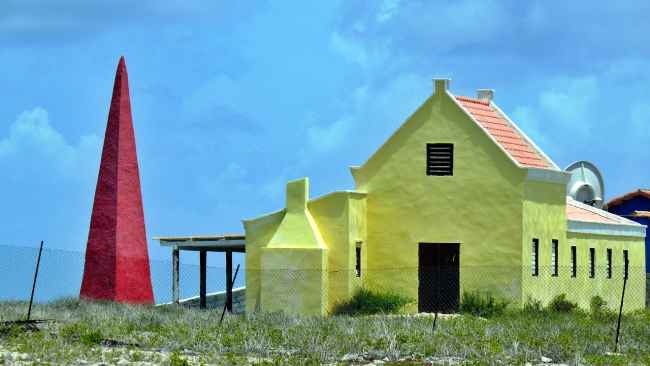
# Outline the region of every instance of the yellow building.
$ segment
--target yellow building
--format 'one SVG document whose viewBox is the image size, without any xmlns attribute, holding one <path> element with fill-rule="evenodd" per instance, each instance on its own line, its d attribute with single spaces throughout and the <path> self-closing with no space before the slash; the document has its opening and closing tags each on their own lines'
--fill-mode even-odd
<svg viewBox="0 0 650 366">
<path fill-rule="evenodd" d="M 479 90 L 476 98 L 456 96 L 449 91 L 449 79 L 436 79 L 432 94 L 362 166 L 350 168 L 355 181 L 355 190 L 333 192 L 314 199 L 309 198 L 309 180 L 305 178 L 288 182 L 285 209 L 244 222 L 246 241 L 246 311 L 279 311 L 307 315 L 326 315 L 336 303 L 348 299 L 362 286 L 372 290 L 396 292 L 414 300 L 408 311 L 454 311 L 464 291 L 483 290 L 521 305 L 530 298 L 546 303 L 555 295 L 565 293 L 569 299 L 586 308 L 592 296 L 599 295 L 614 307 L 620 294 L 625 270 L 629 273 L 627 310 L 645 307 L 645 278 L 643 269 L 645 226 L 572 200 L 565 195 L 568 176 L 525 135 L 494 103 L 492 90 Z"/>
</svg>

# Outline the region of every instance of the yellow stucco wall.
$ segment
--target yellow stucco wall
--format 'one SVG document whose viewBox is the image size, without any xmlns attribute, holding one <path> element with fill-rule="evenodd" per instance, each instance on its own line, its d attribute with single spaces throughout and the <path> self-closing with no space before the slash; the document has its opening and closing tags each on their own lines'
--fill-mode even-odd
<svg viewBox="0 0 650 366">
<path fill-rule="evenodd" d="M 287 186 L 287 209 L 261 218 L 244 221 L 247 241 L 246 278 L 247 294 L 246 311 L 282 311 L 307 315 L 326 315 L 336 303 L 348 299 L 360 285 L 361 279 L 355 276 L 355 246 L 358 241 L 365 242 L 365 194 L 356 192 L 335 192 L 312 200 L 308 199 L 308 179 L 291 181 Z"/>
<path fill-rule="evenodd" d="M 641 309 L 645 308 L 645 261 L 644 238 L 600 235 L 568 232 L 568 247 L 575 245 L 577 254 L 577 278 L 570 278 L 570 254 L 568 249 L 566 255 L 560 258 L 562 265 L 560 275 L 561 282 L 560 289 L 555 291 L 566 293 L 568 298 L 577 303 L 583 308 L 588 309 L 590 300 L 594 295 L 599 295 L 606 301 L 611 309 L 617 310 L 620 302 L 623 280 L 623 249 L 629 250 L 629 274 L 624 305 L 624 311 Z M 596 265 L 595 278 L 589 278 L 588 260 L 590 247 L 595 249 Z M 607 278 L 606 263 L 606 254 L 607 248 L 612 248 L 612 278 Z"/>
<path fill-rule="evenodd" d="M 328 311 L 337 303 L 347 300 L 360 285 L 361 279 L 357 277 L 355 271 L 356 255 L 355 251 L 356 243 L 365 241 L 365 195 L 357 192 L 334 192 L 308 202 L 309 211 L 317 218 L 316 222 L 325 242 L 328 248 Z"/>
<path fill-rule="evenodd" d="M 418 276 L 418 243 L 460 243 L 461 290 L 488 290 L 497 295 L 520 298 L 519 283 L 521 269 L 522 206 L 524 170 L 517 167 L 509 158 L 466 114 L 445 92 L 431 96 L 380 149 L 362 167 L 352 170 L 358 188 L 367 190 L 367 276 L 364 280 L 368 287 L 397 291 L 417 300 Z M 454 143 L 454 176 L 426 176 L 426 143 Z"/>
<path fill-rule="evenodd" d="M 570 254 L 566 234 L 567 227 L 566 220 L 566 183 L 555 183 L 526 181 L 524 185 L 524 195 L 522 223 L 523 221 L 522 250 L 521 285 L 524 290 L 518 304 L 523 305 L 529 297 L 541 300 L 545 302 L 551 294 L 555 295 L 554 288 L 548 287 L 552 284 L 550 276 L 552 239 L 558 240 L 559 259 L 566 259 Z M 540 271 L 540 276 L 532 277 L 532 243 L 534 238 L 539 240 L 539 253 L 538 264 Z M 553 278 L 554 282 L 559 278 Z"/>
<path fill-rule="evenodd" d="M 280 224 L 285 214 L 285 210 L 281 210 L 252 220 L 244 220 L 243 222 L 246 235 L 246 245 L 245 266 L 246 274 L 245 278 L 246 290 L 246 313 L 252 313 L 261 310 L 261 256 L 262 250 L 271 239 L 276 230 Z"/>
<path fill-rule="evenodd" d="M 328 287 L 327 274 L 327 250 L 323 248 L 280 248 L 266 247 L 261 250 L 262 272 L 261 270 L 260 308 L 266 312 L 274 312 L 281 311 L 289 314 L 310 315 L 325 315 L 327 308 Z"/>
</svg>

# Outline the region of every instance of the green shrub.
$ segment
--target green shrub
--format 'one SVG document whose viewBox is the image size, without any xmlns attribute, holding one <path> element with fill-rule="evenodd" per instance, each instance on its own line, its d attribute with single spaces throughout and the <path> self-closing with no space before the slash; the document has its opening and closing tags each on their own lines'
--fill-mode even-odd
<svg viewBox="0 0 650 366">
<path fill-rule="evenodd" d="M 103 338 L 102 333 L 98 330 L 93 330 L 83 334 L 80 336 L 80 340 L 84 345 L 89 346 L 93 346 L 98 345 L 102 342 Z"/>
<path fill-rule="evenodd" d="M 528 313 L 540 313 L 544 311 L 544 309 L 540 300 L 535 299 L 529 296 L 524 304 L 523 308 L 523 312 Z"/>
<path fill-rule="evenodd" d="M 333 315 L 364 315 L 386 313 L 397 313 L 406 305 L 412 302 L 413 300 L 398 294 L 392 293 L 383 293 L 372 291 L 361 287 L 352 298 L 347 301 L 342 302 L 334 306 Z"/>
<path fill-rule="evenodd" d="M 61 328 L 59 332 L 60 336 L 67 340 L 71 342 L 78 340 L 83 344 L 90 347 L 100 344 L 102 342 L 103 338 L 101 331 L 99 330 L 92 329 L 87 325 L 83 323 L 72 323 L 66 325 Z"/>
<path fill-rule="evenodd" d="M 577 304 L 570 301 L 566 299 L 566 294 L 560 294 L 553 298 L 549 304 L 548 307 L 549 310 L 555 312 L 570 312 L 574 310 L 577 306 Z"/>
<path fill-rule="evenodd" d="M 483 317 L 489 317 L 502 314 L 510 302 L 504 299 L 501 300 L 496 298 L 489 292 L 480 293 L 480 291 L 468 292 L 464 291 L 462 297 L 460 307 L 461 312 Z"/>
<path fill-rule="evenodd" d="M 597 296 L 592 297 L 590 301 L 590 311 L 593 318 L 600 319 L 609 319 L 613 318 L 614 314 L 607 306 L 607 302 L 600 297 L 596 295 Z"/>
</svg>

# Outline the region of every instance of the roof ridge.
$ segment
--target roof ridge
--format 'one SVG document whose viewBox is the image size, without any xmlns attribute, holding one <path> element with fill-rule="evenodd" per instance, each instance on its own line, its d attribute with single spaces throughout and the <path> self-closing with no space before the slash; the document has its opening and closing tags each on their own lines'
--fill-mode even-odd
<svg viewBox="0 0 650 366">
<path fill-rule="evenodd" d="M 455 96 L 456 99 L 474 103 L 483 105 L 488 106 L 489 106 L 489 101 L 486 101 L 478 99 L 465 96 Z"/>
</svg>

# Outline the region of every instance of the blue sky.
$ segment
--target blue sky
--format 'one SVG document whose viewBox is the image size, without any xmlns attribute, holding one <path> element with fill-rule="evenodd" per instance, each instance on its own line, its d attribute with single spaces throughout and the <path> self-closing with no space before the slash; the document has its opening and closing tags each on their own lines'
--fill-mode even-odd
<svg viewBox="0 0 650 366">
<path fill-rule="evenodd" d="M 1 178 L 0 245 L 33 245 L 44 238 L 50 247 L 84 250 L 116 64 L 121 54 L 127 59 L 151 257 L 167 259 L 169 253 L 150 239 L 158 235 L 242 232 L 241 221 L 283 207 L 285 181 L 309 175 L 312 196 L 354 186 L 347 166 L 361 164 L 432 91 L 432 76 L 448 76 L 454 94 L 474 96 L 476 88 L 494 88 L 496 102 L 561 167 L 581 158 L 592 161 L 603 170 L 608 198 L 650 184 L 650 98 L 650 25 L 647 21 L 650 2 L 611 2 L 595 7 L 591 2 L 509 1 L 376 1 L 261 2 L 247 5 L 218 1 L 159 1 L 5 0 L 0 8 L 0 164 Z"/>
</svg>

